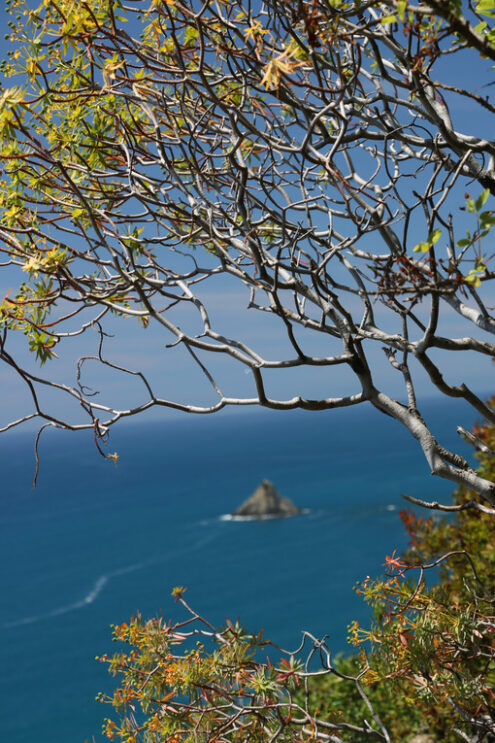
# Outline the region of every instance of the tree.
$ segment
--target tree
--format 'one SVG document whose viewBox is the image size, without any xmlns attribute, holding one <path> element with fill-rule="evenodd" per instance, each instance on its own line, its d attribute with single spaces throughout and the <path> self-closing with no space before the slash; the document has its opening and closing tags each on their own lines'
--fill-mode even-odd
<svg viewBox="0 0 495 743">
<path fill-rule="evenodd" d="M 405 0 L 215 0 L 45 0 L 38 6 L 28 0 L 9 0 L 11 51 L 1 70 L 14 84 L 4 88 L 0 102 L 2 269 L 15 287 L 0 304 L 0 358 L 25 382 L 34 409 L 2 430 L 36 418 L 45 426 L 91 431 L 102 454 L 109 429 L 122 418 L 160 406 L 210 414 L 228 405 L 261 405 L 269 408 L 321 410 L 369 403 L 405 426 L 419 442 L 432 472 L 462 486 L 454 506 L 424 505 L 456 512 L 456 526 L 404 516 L 416 539 L 413 561 L 389 555 L 387 579 L 359 587 L 376 608 L 376 623 L 368 633 L 353 625 L 350 638 L 371 642 L 369 655 L 336 662 L 323 642 L 305 635 L 309 656 L 287 653 L 280 664 L 261 663 L 256 656 L 266 641 L 234 624 L 218 630 L 193 612 L 183 625 L 135 619 L 114 632 L 135 647 L 111 660 L 110 668 L 124 678 L 113 699 L 124 721 L 107 723 L 107 736 L 150 741 L 329 741 L 402 738 L 416 718 L 449 741 L 455 733 L 468 742 L 493 734 L 493 550 L 486 525 L 495 505 L 494 475 L 486 466 L 476 473 L 463 457 L 437 443 L 422 415 L 415 379 L 422 372 L 443 395 L 463 399 L 494 426 L 494 408 L 466 385 L 444 379 L 452 360 L 469 353 L 481 361 L 493 357 L 495 320 L 489 297 L 493 278 L 486 247 L 495 219 L 490 200 L 495 194 L 493 105 L 486 93 L 495 56 L 494 1 L 428 0 L 415 5 Z M 173 401 L 157 393 L 141 368 L 130 368 L 107 357 L 108 333 L 127 318 L 163 327 L 172 345 L 182 347 L 209 382 L 216 401 L 204 406 Z M 214 324 L 202 288 L 224 278 L 245 290 L 247 307 L 278 319 L 291 350 L 284 358 L 266 358 L 239 337 L 229 337 Z M 300 367 L 344 367 L 349 374 L 346 394 L 278 399 L 267 392 L 267 374 Z M 91 362 L 141 379 L 146 401 L 121 410 L 95 396 L 84 377 Z M 12 335 L 21 333 L 40 365 L 96 331 L 96 352 L 80 356 L 73 385 L 36 370 L 12 349 Z M 247 369 L 254 389 L 248 397 L 224 394 L 214 364 L 220 356 Z M 401 400 L 380 385 L 374 347 L 383 347 L 389 364 L 403 380 Z M 41 399 L 46 388 L 78 403 L 80 416 L 63 416 Z M 490 461 L 494 429 L 462 434 Z M 444 583 L 437 589 L 426 588 L 422 573 L 437 564 L 445 567 Z M 477 82 L 467 89 L 452 79 L 463 67 L 475 69 Z M 448 333 L 452 312 L 465 330 Z M 320 706 L 341 696 L 347 709 Z M 470 110 L 469 132 L 462 120 L 462 105 Z M 456 721 L 449 729 L 447 708 Z M 318 655 L 321 669 L 310 666 Z"/>
<path fill-rule="evenodd" d="M 447 383 L 443 363 L 471 351 L 480 359 L 493 356 L 495 347 L 485 336 L 495 330 L 495 319 L 487 301 L 493 276 L 484 247 L 495 218 L 488 201 L 495 194 L 494 143 L 473 132 L 485 126 L 491 137 L 494 107 L 485 93 L 495 55 L 492 0 L 471 3 L 338 0 L 269 0 L 264 3 L 223 0 L 202 4 L 194 0 L 44 0 L 37 8 L 24 0 L 10 0 L 12 48 L 2 70 L 18 84 L 4 89 L 0 103 L 2 247 L 9 278 L 17 268 L 23 277 L 1 303 L 1 357 L 26 383 L 34 410 L 4 428 L 38 417 L 46 425 L 93 430 L 98 447 L 116 421 L 160 405 L 195 413 L 210 413 L 229 405 L 259 405 L 270 408 L 320 410 L 368 403 L 406 426 L 422 447 L 432 473 L 473 488 L 478 508 L 493 511 L 495 485 L 473 471 L 467 460 L 437 443 L 422 416 L 414 380 L 420 369 L 441 394 L 466 400 L 485 419 L 495 422 L 494 412 L 468 385 Z M 216 401 L 204 406 L 176 402 L 156 394 L 142 369 L 126 367 L 106 358 L 106 324 L 112 316 L 161 325 L 173 344 L 183 347 L 209 381 Z M 247 307 L 277 317 L 291 347 L 290 355 L 279 359 L 265 359 L 253 347 L 214 328 L 201 287 L 223 276 L 246 289 Z M 267 392 L 266 373 L 299 367 L 330 367 L 344 366 L 348 373 L 348 393 L 332 397 L 276 399 Z M 33 370 L 10 351 L 10 334 L 20 330 L 41 365 L 71 341 L 97 330 L 97 351 L 80 357 L 72 386 Z M 95 397 L 83 380 L 90 360 L 142 379 L 147 399 L 134 407 L 119 410 Z M 215 356 L 237 361 L 251 376 L 253 393 L 242 398 L 224 394 L 215 376 Z M 382 346 L 391 365 L 403 379 L 403 401 L 379 388 L 373 348 Z M 63 417 L 40 401 L 40 391 L 48 386 L 80 404 L 81 418 Z M 449 70 L 472 65 L 478 70 L 481 87 L 466 89 L 450 83 Z M 455 122 L 459 102 L 472 110 L 473 133 L 463 133 Z M 452 337 L 441 328 L 447 312 L 456 312 L 466 335 Z M 461 429 L 477 448 L 484 445 Z"/>
<path fill-rule="evenodd" d="M 358 655 L 334 658 L 325 641 L 305 632 L 300 647 L 292 652 L 272 645 L 259 633 L 250 633 L 238 623 L 227 622 L 226 627 L 215 627 L 188 606 L 181 586 L 173 591 L 186 610 L 186 619 L 173 624 L 162 619 L 142 620 L 139 616 L 114 628 L 114 639 L 125 646 L 111 657 L 100 657 L 119 682 L 113 696 L 100 698 L 113 706 L 112 716 L 105 720 L 104 731 L 110 740 L 180 743 L 187 741 L 316 741 L 338 743 L 360 743 L 367 740 L 390 741 L 491 743 L 495 738 L 495 710 L 493 689 L 495 678 L 495 554 L 492 517 L 472 507 L 473 492 L 461 486 L 454 495 L 453 518 L 422 518 L 408 511 L 400 514 L 412 540 L 407 554 L 396 556 L 395 551 L 385 559 L 386 574 L 378 579 L 365 578 L 356 589 L 373 606 L 375 618 L 369 631 L 352 622 L 349 629 L 349 641 L 360 648 Z M 480 474 L 495 482 L 495 461 L 492 455 L 480 455 Z M 477 437 L 493 446 L 494 424 L 479 427 Z M 439 582 L 426 581 L 426 576 L 440 567 Z M 265 657 L 270 649 L 272 662 Z"/>
</svg>

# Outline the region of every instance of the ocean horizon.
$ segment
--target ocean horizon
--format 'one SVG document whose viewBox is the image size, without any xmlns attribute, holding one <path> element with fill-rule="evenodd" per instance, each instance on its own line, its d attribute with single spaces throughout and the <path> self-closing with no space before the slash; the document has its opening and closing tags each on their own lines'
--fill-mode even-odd
<svg viewBox="0 0 495 743">
<path fill-rule="evenodd" d="M 94 700 L 99 691 L 109 692 L 115 684 L 94 656 L 115 651 L 109 624 L 127 621 L 132 614 L 180 618 L 180 608 L 169 595 L 175 585 L 187 586 L 187 599 L 193 608 L 215 624 L 239 617 L 243 625 L 287 649 L 298 647 L 303 629 L 319 637 L 326 635 L 333 652 L 346 651 L 346 628 L 354 618 L 366 626 L 370 611 L 352 590 L 357 580 L 383 572 L 384 555 L 406 548 L 407 540 L 398 512 L 407 506 L 400 493 L 448 503 L 454 485 L 431 476 L 418 444 L 399 424 L 369 408 L 320 412 L 271 413 L 262 411 L 203 417 L 188 416 L 123 425 L 113 433 L 107 451 L 119 453 L 118 467 L 98 456 L 90 435 L 47 430 L 41 440 L 38 487 L 32 490 L 34 437 L 31 430 L 0 436 L 0 459 L 3 477 L 0 528 L 3 572 L 0 612 L 2 674 L 1 691 L 5 711 L 0 722 L 1 738 L 12 743 L 31 743 L 34 739 L 58 743 L 102 742 L 101 723 L 110 710 Z M 266 478 L 305 512 L 287 519 L 239 520 L 226 518 Z M 456 424 L 469 428 L 476 418 L 464 405 L 431 399 L 423 409 L 438 440 L 470 456 L 472 451 L 456 436 Z"/>
</svg>

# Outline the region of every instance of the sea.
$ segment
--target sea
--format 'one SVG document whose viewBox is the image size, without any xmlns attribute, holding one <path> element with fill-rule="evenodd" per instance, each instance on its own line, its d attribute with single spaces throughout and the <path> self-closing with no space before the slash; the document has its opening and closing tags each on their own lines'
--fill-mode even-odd
<svg viewBox="0 0 495 743">
<path fill-rule="evenodd" d="M 366 627 L 371 612 L 352 589 L 358 580 L 383 573 L 385 556 L 408 545 L 398 512 L 406 505 L 400 494 L 448 502 L 454 485 L 431 476 L 418 444 L 398 423 L 364 406 L 352 409 L 321 412 L 234 411 L 210 416 L 177 416 L 150 422 L 124 422 L 112 435 L 106 451 L 120 455 L 117 466 L 99 456 L 91 434 L 47 430 L 41 438 L 38 483 L 34 490 L 34 431 L 16 431 L 0 436 L 0 561 L 1 567 L 0 644 L 0 740 L 10 743 L 102 743 L 101 722 L 112 710 L 94 700 L 99 691 L 110 693 L 116 682 L 94 656 L 115 651 L 110 625 L 126 621 L 137 611 L 145 617 L 186 618 L 171 596 L 173 586 L 187 586 L 185 597 L 194 609 L 216 625 L 238 618 L 245 626 L 288 650 L 299 646 L 303 629 L 318 637 L 326 636 L 334 653 L 346 651 L 347 626 L 354 618 Z M 237 521 L 227 517 L 266 478 L 305 511 L 301 516 L 285 519 Z M 469 427 L 476 417 L 459 403 L 431 399 L 421 408 L 438 440 L 470 455 L 456 433 L 457 424 Z"/>
</svg>

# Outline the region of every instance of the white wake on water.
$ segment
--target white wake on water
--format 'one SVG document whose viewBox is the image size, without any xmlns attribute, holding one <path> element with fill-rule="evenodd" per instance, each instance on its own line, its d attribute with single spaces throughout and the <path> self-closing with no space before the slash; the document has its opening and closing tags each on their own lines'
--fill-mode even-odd
<svg viewBox="0 0 495 743">
<path fill-rule="evenodd" d="M 81 600 L 57 608 L 45 613 L 24 618 L 11 622 L 0 625 L 0 629 L 9 629 L 34 623 L 80 609 L 93 603 L 102 591 L 105 586 L 111 579 L 143 568 L 152 561 L 138 563 L 104 574 L 97 579 L 89 593 Z"/>
<path fill-rule="evenodd" d="M 105 573 L 98 578 L 89 592 L 80 600 L 54 609 L 48 612 L 37 615 L 30 616 L 17 620 L 1 624 L 0 630 L 11 629 L 26 625 L 32 624 L 77 610 L 81 609 L 91 604 L 96 600 L 110 580 L 121 576 L 167 560 L 170 556 L 163 556 L 137 563 Z M 199 549 L 214 540 L 219 535 L 215 534 L 211 534 L 193 544 L 183 548 L 173 554 L 176 559 L 186 552 L 190 553 Z"/>
<path fill-rule="evenodd" d="M 246 522 L 251 521 L 273 520 L 275 519 L 284 520 L 299 515 L 307 515 L 311 513 L 311 509 L 301 509 L 300 514 L 293 514 L 283 515 L 276 514 L 254 515 L 238 515 L 229 513 L 223 514 L 218 517 L 220 521 Z"/>
</svg>

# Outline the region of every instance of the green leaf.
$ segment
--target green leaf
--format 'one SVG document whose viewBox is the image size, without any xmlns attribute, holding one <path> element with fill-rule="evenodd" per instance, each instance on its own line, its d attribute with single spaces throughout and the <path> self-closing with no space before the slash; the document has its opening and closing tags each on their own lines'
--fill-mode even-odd
<svg viewBox="0 0 495 743">
<path fill-rule="evenodd" d="M 480 0 L 476 7 L 477 12 L 487 16 L 495 16 L 495 4 L 494 0 Z"/>
<path fill-rule="evenodd" d="M 479 287 L 481 285 L 481 281 L 478 274 L 475 269 L 474 269 L 469 272 L 467 276 L 463 277 L 465 282 L 470 284 L 475 288 Z"/>
<path fill-rule="evenodd" d="M 458 241 L 457 241 L 456 245 L 459 247 L 464 247 L 470 244 L 471 244 L 471 240 L 466 238 L 464 238 Z"/>
<path fill-rule="evenodd" d="M 405 13 L 407 5 L 407 0 L 398 0 L 397 5 L 397 12 L 401 21 L 404 21 L 405 17 Z"/>
<path fill-rule="evenodd" d="M 487 188 L 482 191 L 482 192 L 478 197 L 475 202 L 475 205 L 476 211 L 479 211 L 484 205 L 488 199 L 488 198 L 490 194 L 490 190 Z"/>
<path fill-rule="evenodd" d="M 415 246 L 413 250 L 415 252 L 421 252 L 426 253 L 430 249 L 431 245 L 429 242 L 421 242 Z"/>
<path fill-rule="evenodd" d="M 397 22 L 397 17 L 393 14 L 391 14 L 384 17 L 380 20 L 381 25 L 386 25 L 392 23 Z"/>
<path fill-rule="evenodd" d="M 482 22 L 478 24 L 473 29 L 476 33 L 481 34 L 487 26 L 487 22 Z"/>
<path fill-rule="evenodd" d="M 414 247 L 413 252 L 421 252 L 425 253 L 429 251 L 438 240 L 443 232 L 439 229 L 436 229 L 429 233 L 428 240 L 425 242 L 421 242 Z"/>
<path fill-rule="evenodd" d="M 194 42 L 199 36 L 199 32 L 195 27 L 191 26 L 186 29 L 186 30 L 184 34 L 184 40 L 186 43 L 189 42 Z"/>
<path fill-rule="evenodd" d="M 437 242 L 441 235 L 441 230 L 439 229 L 434 229 L 429 235 L 428 239 L 428 243 L 430 243 L 430 245 L 434 245 Z"/>
</svg>

